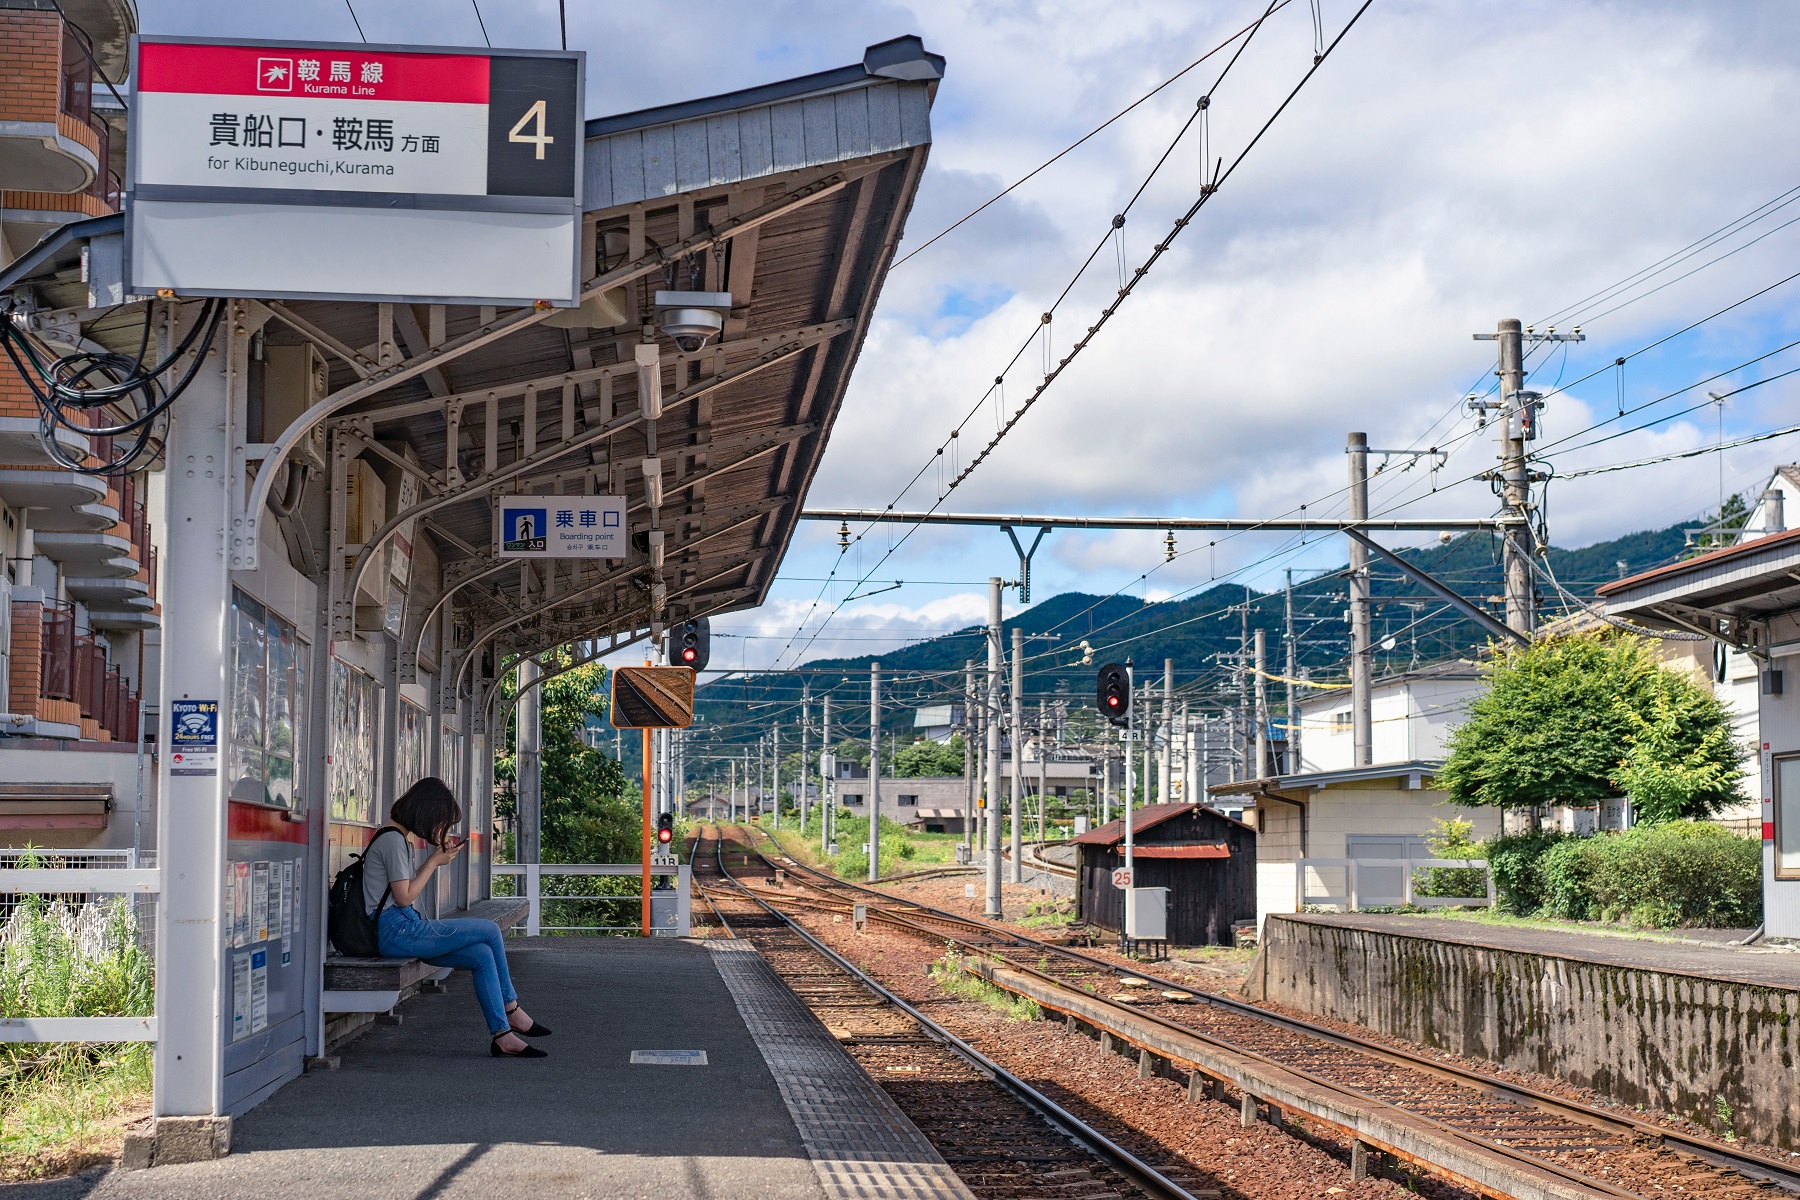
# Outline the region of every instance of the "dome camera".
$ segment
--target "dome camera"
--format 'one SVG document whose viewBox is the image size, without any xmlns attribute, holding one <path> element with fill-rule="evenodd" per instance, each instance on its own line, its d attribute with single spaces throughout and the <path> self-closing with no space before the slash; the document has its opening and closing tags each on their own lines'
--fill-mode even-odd
<svg viewBox="0 0 1800 1200">
<path fill-rule="evenodd" d="M 658 328 L 673 340 L 683 353 L 693 353 L 703 348 L 721 334 L 726 315 L 732 307 L 732 294 L 727 292 L 657 291 L 654 296 Z"/>
</svg>

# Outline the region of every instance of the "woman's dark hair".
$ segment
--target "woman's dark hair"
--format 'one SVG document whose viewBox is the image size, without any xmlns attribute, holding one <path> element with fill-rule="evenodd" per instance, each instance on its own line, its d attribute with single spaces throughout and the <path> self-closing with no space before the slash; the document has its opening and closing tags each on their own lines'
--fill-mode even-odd
<svg viewBox="0 0 1800 1200">
<path fill-rule="evenodd" d="M 447 784 L 435 777 L 426 777 L 413 785 L 394 804 L 390 814 L 392 820 L 408 832 L 425 840 L 434 846 L 441 845 L 450 828 L 461 819 L 462 810 Z"/>
</svg>

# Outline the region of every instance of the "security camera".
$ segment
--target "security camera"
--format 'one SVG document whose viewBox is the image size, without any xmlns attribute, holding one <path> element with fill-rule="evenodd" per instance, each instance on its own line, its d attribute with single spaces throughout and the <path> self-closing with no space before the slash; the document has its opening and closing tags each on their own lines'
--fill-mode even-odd
<svg viewBox="0 0 1800 1200">
<path fill-rule="evenodd" d="M 683 353 L 693 353 L 703 348 L 722 332 L 725 317 L 733 305 L 732 293 L 726 292 L 664 291 L 654 293 L 654 301 L 660 330 L 672 339 Z"/>
</svg>

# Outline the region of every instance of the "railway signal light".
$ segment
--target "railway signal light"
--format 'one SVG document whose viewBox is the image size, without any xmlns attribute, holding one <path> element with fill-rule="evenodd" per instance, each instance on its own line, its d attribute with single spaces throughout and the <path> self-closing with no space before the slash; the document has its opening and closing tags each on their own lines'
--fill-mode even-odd
<svg viewBox="0 0 1800 1200">
<path fill-rule="evenodd" d="M 1102 715 L 1113 725 L 1122 727 L 1127 724 L 1131 701 L 1131 691 L 1128 672 L 1125 667 L 1115 663 L 1110 663 L 1100 668 L 1097 675 L 1097 704 Z"/>
<path fill-rule="evenodd" d="M 674 665 L 689 667 L 696 671 L 704 669 L 710 657 L 710 623 L 706 617 L 682 623 L 676 630 L 674 640 Z"/>
<path fill-rule="evenodd" d="M 656 833 L 656 840 L 661 845 L 667 845 L 671 843 L 673 838 L 673 813 L 665 812 L 659 815 Z"/>
</svg>

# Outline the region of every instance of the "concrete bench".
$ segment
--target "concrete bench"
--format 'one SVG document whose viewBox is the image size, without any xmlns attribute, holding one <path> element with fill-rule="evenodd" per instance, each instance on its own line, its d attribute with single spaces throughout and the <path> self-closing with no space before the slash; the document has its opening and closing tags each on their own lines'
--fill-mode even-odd
<svg viewBox="0 0 1800 1200">
<path fill-rule="evenodd" d="M 372 1014 L 389 1012 L 405 996 L 414 994 L 425 984 L 447 978 L 452 968 L 435 967 L 418 958 L 376 957 L 353 957 L 331 953 L 324 962 L 322 1006 L 326 1014 Z M 448 915 L 452 918 L 485 918 L 494 921 L 504 932 L 524 921 L 529 903 L 524 899 L 504 897 L 475 902 L 466 909 Z"/>
</svg>

